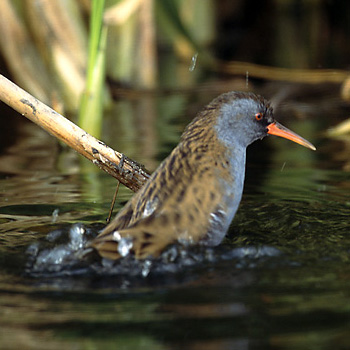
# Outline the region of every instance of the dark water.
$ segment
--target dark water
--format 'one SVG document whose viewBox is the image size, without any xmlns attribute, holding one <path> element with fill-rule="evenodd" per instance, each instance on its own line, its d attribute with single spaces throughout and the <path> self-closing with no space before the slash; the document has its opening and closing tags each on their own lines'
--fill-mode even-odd
<svg viewBox="0 0 350 350">
<path fill-rule="evenodd" d="M 285 140 L 269 138 L 255 143 L 249 148 L 245 193 L 241 205 L 225 242 L 215 250 L 191 252 L 194 262 L 168 273 L 151 273 L 133 278 L 84 273 L 73 276 L 34 276 L 26 273 L 27 247 L 36 242 L 45 243 L 47 234 L 55 230 L 68 231 L 73 224 L 80 223 L 90 230 L 96 230 L 103 225 L 116 182 L 75 154 L 58 146 L 53 139 L 35 126 L 14 116 L 16 136 L 3 145 L 0 160 L 1 182 L 0 191 L 0 343 L 2 349 L 216 349 L 350 349 L 350 152 L 349 139 L 333 140 L 323 135 L 327 128 L 348 116 L 349 108 L 334 95 L 329 88 L 322 96 L 310 93 L 304 99 L 287 97 L 276 110 L 279 120 L 315 144 L 319 150 L 313 152 Z M 116 103 L 112 114 L 118 119 L 106 118 L 105 142 L 153 169 L 177 142 L 180 133 L 199 107 L 210 99 L 208 95 L 175 95 L 150 97 Z M 125 189 L 120 190 L 118 209 L 132 194 Z"/>
</svg>

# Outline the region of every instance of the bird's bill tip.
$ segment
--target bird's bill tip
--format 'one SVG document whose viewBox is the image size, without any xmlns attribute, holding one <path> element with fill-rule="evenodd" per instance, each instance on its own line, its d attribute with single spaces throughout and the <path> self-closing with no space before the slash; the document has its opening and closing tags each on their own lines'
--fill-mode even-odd
<svg viewBox="0 0 350 350">
<path fill-rule="evenodd" d="M 275 121 L 267 126 L 268 133 L 269 135 L 273 135 L 285 138 L 299 144 L 312 150 L 316 150 L 316 147 L 308 141 L 292 131 Z"/>
</svg>

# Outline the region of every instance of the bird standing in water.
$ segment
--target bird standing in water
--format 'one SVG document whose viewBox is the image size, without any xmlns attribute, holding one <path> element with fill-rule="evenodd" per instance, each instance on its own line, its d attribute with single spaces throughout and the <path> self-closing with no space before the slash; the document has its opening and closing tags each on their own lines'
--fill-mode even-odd
<svg viewBox="0 0 350 350">
<path fill-rule="evenodd" d="M 283 126 L 274 120 L 272 108 L 266 100 L 252 93 L 238 92 L 229 92 L 219 96 L 204 108 L 186 128 L 178 145 L 160 165 L 147 182 L 130 200 L 117 215 L 90 244 L 102 257 L 114 260 L 131 253 L 139 260 L 157 256 L 168 246 L 178 241 L 193 244 L 217 245 L 222 241 L 237 210 L 242 196 L 245 175 L 246 149 L 249 144 L 268 135 L 276 135 L 293 141 L 314 150 L 314 146 L 306 140 Z M 127 241 L 127 250 L 124 249 Z"/>
</svg>

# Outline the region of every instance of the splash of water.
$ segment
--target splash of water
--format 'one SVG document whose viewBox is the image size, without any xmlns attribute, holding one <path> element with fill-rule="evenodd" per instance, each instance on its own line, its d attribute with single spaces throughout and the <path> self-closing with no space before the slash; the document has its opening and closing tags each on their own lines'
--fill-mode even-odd
<svg viewBox="0 0 350 350">
<path fill-rule="evenodd" d="M 189 268 L 203 266 L 226 260 L 236 261 L 235 267 L 241 268 L 247 264 L 256 264 L 257 260 L 277 256 L 281 253 L 278 249 L 266 246 L 256 247 L 231 248 L 222 246 L 217 248 L 202 246 L 192 246 L 187 243 L 182 245 L 180 242 L 169 247 L 157 258 L 138 261 L 131 253 L 133 243 L 130 238 L 123 237 L 116 231 L 115 236 L 118 243 L 118 251 L 122 258 L 116 261 L 100 258 L 87 244 L 98 232 L 81 224 L 75 224 L 60 230 L 56 230 L 49 233 L 44 242 L 34 243 L 27 250 L 28 259 L 25 271 L 31 276 L 49 278 L 76 276 L 119 276 L 125 278 L 139 278 L 143 279 L 156 274 L 167 275 L 177 273 Z"/>
</svg>

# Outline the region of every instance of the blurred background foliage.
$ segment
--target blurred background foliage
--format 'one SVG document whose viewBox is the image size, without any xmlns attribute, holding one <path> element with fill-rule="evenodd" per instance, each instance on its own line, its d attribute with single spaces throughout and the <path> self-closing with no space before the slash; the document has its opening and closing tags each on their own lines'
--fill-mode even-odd
<svg viewBox="0 0 350 350">
<path fill-rule="evenodd" d="M 325 82 L 335 84 L 343 100 L 349 100 L 348 68 L 350 25 L 350 2 L 346 0 L 270 0 L 264 1 L 240 0 L 106 0 L 100 25 L 94 31 L 92 24 L 93 0 L 0 0 L 0 71 L 42 101 L 54 107 L 57 111 L 75 116 L 78 112 L 84 92 L 88 91 L 89 71 L 95 69 L 88 63 L 93 52 L 89 48 L 89 40 L 97 29 L 99 38 L 106 36 L 106 41 L 94 47 L 103 51 L 103 64 L 99 69 L 100 81 L 100 90 L 104 108 L 110 107 L 111 97 L 117 98 L 125 94 L 166 89 L 191 89 L 199 87 L 221 89 L 216 86 L 222 84 L 222 90 L 230 90 L 230 79 L 238 78 L 243 81 L 247 78 L 289 80 L 315 84 Z M 274 69 L 283 67 L 283 71 Z"/>
</svg>

